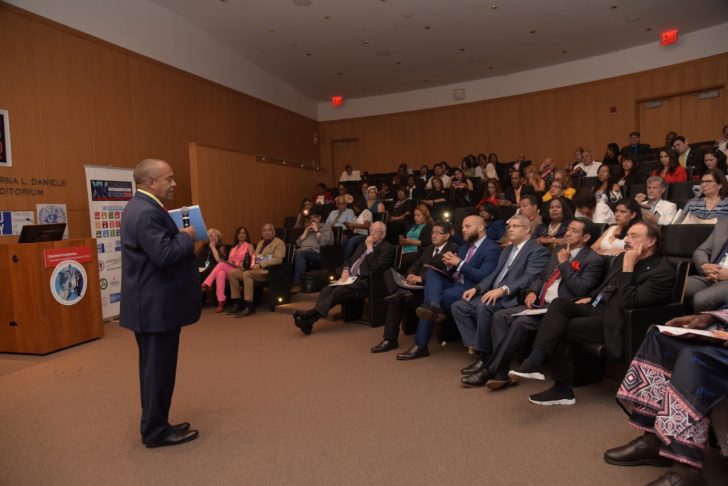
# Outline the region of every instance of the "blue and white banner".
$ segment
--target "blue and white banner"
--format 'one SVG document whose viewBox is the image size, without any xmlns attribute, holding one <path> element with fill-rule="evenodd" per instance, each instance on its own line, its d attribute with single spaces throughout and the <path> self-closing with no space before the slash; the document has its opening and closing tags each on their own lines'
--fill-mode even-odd
<svg viewBox="0 0 728 486">
<path fill-rule="evenodd" d="M 101 293 L 102 309 L 102 315 L 105 320 L 119 316 L 119 304 L 121 297 L 121 243 L 120 239 L 121 215 L 129 199 L 133 196 L 135 189 L 133 177 L 133 169 L 85 165 L 91 232 L 91 237 L 96 238 L 99 270 L 99 285 Z"/>
</svg>

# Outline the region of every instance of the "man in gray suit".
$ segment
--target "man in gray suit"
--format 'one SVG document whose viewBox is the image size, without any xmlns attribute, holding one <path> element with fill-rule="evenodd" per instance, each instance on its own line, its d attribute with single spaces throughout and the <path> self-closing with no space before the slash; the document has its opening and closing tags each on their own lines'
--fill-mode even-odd
<svg viewBox="0 0 728 486">
<path fill-rule="evenodd" d="M 454 303 L 451 308 L 452 315 L 459 330 L 465 346 L 473 346 L 479 357 L 479 362 L 486 362 L 492 353 L 491 332 L 492 317 L 495 312 L 504 308 L 515 307 L 518 303 L 518 295 L 541 271 L 549 260 L 549 252 L 536 240 L 531 238 L 531 226 L 528 218 L 521 215 L 515 215 L 508 222 L 507 234 L 512 244 L 500 254 L 496 269 L 474 287 L 467 290 L 463 293 L 462 299 Z M 481 296 L 477 299 L 472 299 L 476 296 Z M 477 361 L 471 367 L 477 365 Z"/>
<path fill-rule="evenodd" d="M 686 283 L 686 297 L 692 300 L 695 313 L 720 308 L 728 304 L 728 220 L 719 220 L 707 240 L 696 249 L 693 255 L 693 262 L 700 275 L 689 277 Z"/>
<path fill-rule="evenodd" d="M 537 329 L 544 314 L 513 316 L 527 309 L 541 309 L 545 312 L 551 302 L 558 297 L 569 299 L 584 297 L 593 291 L 601 281 L 605 260 L 589 246 L 596 238 L 598 231 L 596 225 L 586 218 L 579 218 L 570 222 L 564 237 L 566 244 L 554 250 L 546 266 L 538 277 L 530 283 L 524 294 L 525 305 L 502 309 L 494 314 L 492 328 L 493 352 L 488 363 L 477 362 L 475 367 L 462 369 L 467 376 L 462 378 L 463 385 L 467 387 L 487 386 L 490 390 L 498 390 L 511 384 L 508 373 L 511 358 L 525 344 L 529 334 Z"/>
</svg>

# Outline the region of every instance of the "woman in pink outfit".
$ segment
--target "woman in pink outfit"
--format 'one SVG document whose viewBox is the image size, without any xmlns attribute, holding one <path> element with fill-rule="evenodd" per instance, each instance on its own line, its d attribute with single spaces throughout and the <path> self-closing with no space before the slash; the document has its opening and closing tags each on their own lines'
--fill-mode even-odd
<svg viewBox="0 0 728 486">
<path fill-rule="evenodd" d="M 226 300 L 225 291 L 225 285 L 226 281 L 229 277 L 230 272 L 238 268 L 249 269 L 251 264 L 254 253 L 254 249 L 253 245 L 249 243 L 249 234 L 247 229 L 241 226 L 235 231 L 237 243 L 231 250 L 227 261 L 222 261 L 217 264 L 209 275 L 204 281 L 201 286 L 203 291 L 208 290 L 214 281 L 216 284 L 216 295 L 218 302 L 215 312 L 218 313 L 222 312 Z"/>
</svg>

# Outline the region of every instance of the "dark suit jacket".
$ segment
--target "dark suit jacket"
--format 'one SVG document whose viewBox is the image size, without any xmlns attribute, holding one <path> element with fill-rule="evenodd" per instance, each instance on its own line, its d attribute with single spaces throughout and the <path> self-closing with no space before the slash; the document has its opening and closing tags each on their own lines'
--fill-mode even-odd
<svg viewBox="0 0 728 486">
<path fill-rule="evenodd" d="M 463 277 L 465 287 L 470 288 L 476 285 L 480 281 L 488 276 L 496 267 L 501 250 L 499 245 L 492 240 L 486 237 L 473 255 L 470 261 L 462 265 L 459 272 Z M 459 247 L 457 254 L 463 261 L 466 257 L 470 246 L 468 242 Z M 453 267 L 450 271 L 454 272 L 457 270 Z"/>
<path fill-rule="evenodd" d="M 518 296 L 537 275 L 543 270 L 549 259 L 549 252 L 534 239 L 529 239 L 524 245 L 516 256 L 500 285 L 508 286 L 510 293 L 502 298 L 502 307 L 511 307 L 518 304 Z M 479 294 L 492 290 L 497 276 L 505 266 L 515 245 L 510 245 L 501 254 L 496 267 L 488 276 L 478 283 L 476 287 Z"/>
<path fill-rule="evenodd" d="M 516 197 L 515 192 L 512 186 L 508 186 L 510 187 L 505 188 L 504 193 L 506 198 L 513 203 L 516 204 Z M 529 194 L 534 194 L 535 192 L 534 188 L 530 185 L 526 184 L 523 184 L 520 195 L 523 196 Z"/>
<path fill-rule="evenodd" d="M 695 148 L 691 147 L 686 160 L 686 167 L 704 167 L 704 158 L 703 153 L 699 150 Z"/>
<path fill-rule="evenodd" d="M 623 351 L 623 317 L 622 310 L 661 305 L 669 302 L 672 296 L 675 277 L 675 270 L 665 257 L 655 255 L 637 263 L 632 273 L 626 273 L 622 271 L 624 254 L 620 254 L 613 262 L 607 275 L 602 284 L 592 292 L 591 298 L 597 297 L 612 279 L 616 278 L 616 289 L 607 302 L 604 319 L 605 341 L 609 355 L 615 358 L 620 358 Z"/>
<path fill-rule="evenodd" d="M 728 240 L 728 220 L 723 219 L 718 221 L 707 240 L 700 245 L 693 253 L 693 262 L 699 274 L 703 275 L 701 266 L 706 263 L 716 263 L 724 246 Z"/>
<path fill-rule="evenodd" d="M 638 149 L 636 155 L 632 151 L 632 145 L 627 145 L 621 148 L 621 153 L 623 156 L 627 155 L 631 155 L 635 156 L 639 155 L 648 154 L 650 151 L 650 144 L 639 144 Z"/>
<path fill-rule="evenodd" d="M 407 270 L 406 275 L 414 274 L 415 275 L 421 276 L 425 273 L 423 267 L 426 264 L 445 270 L 445 265 L 442 260 L 442 254 L 449 251 L 453 252 L 457 251 L 458 247 L 456 243 L 452 241 L 448 241 L 440 252 L 437 257 L 433 258 L 433 254 L 435 247 L 434 245 L 430 245 L 424 248 L 415 262 L 413 262 Z"/>
<path fill-rule="evenodd" d="M 600 284 L 603 272 L 604 259 L 588 246 L 582 247 L 573 260 L 579 262 L 580 270 L 575 270 L 569 261 L 559 264 L 557 252 L 565 246 L 559 246 L 553 251 L 547 264 L 537 278 L 530 283 L 525 293 L 533 292 L 540 296 L 543 287 L 558 267 L 561 273 L 561 281 L 558 288 L 558 297 L 572 299 L 587 296 Z"/>
<path fill-rule="evenodd" d="M 135 332 L 158 332 L 174 330 L 197 321 L 201 313 L 201 304 L 197 265 L 194 253 L 194 242 L 187 234 L 181 233 L 165 210 L 150 197 L 138 191 L 127 205 L 121 218 L 122 276 L 120 314 L 120 325 Z"/>
<path fill-rule="evenodd" d="M 373 251 L 365 257 L 359 269 L 359 274 L 357 280 L 360 281 L 368 279 L 371 272 L 382 271 L 389 269 L 393 265 L 396 247 L 385 241 L 381 241 L 378 245 L 374 246 Z M 363 241 L 358 246 L 350 258 L 344 263 L 344 267 L 348 269 L 358 260 L 360 256 L 366 252 L 366 246 Z"/>
</svg>

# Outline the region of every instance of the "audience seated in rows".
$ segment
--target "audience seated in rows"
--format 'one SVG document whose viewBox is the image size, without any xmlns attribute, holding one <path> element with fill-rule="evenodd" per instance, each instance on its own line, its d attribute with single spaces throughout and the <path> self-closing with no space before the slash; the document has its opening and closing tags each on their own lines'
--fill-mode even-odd
<svg viewBox="0 0 728 486">
<path fill-rule="evenodd" d="M 339 280 L 333 285 L 325 287 L 318 296 L 314 307 L 308 311 L 294 313 L 294 324 L 305 334 L 311 334 L 315 322 L 322 317 L 326 316 L 332 307 L 353 298 L 363 298 L 369 289 L 370 273 L 388 270 L 393 264 L 395 252 L 395 247 L 386 242 L 386 225 L 381 222 L 373 222 L 369 234 L 358 246 L 350 258 L 346 261 Z"/>
<path fill-rule="evenodd" d="M 454 320 L 462 338 L 464 347 L 472 347 L 483 362 L 492 352 L 491 327 L 493 314 L 502 309 L 517 306 L 520 294 L 542 270 L 549 258 L 549 252 L 532 237 L 530 222 L 524 215 L 515 215 L 509 220 L 507 233 L 510 244 L 500 255 L 494 269 L 475 285 L 466 286 L 459 299 L 453 303 L 451 309 Z"/>
<path fill-rule="evenodd" d="M 602 278 L 604 260 L 592 250 L 590 246 L 598 232 L 595 224 L 584 218 L 579 218 L 570 222 L 564 237 L 564 245 L 559 247 L 552 252 L 548 262 L 539 275 L 529 283 L 524 292 L 524 304 L 498 310 L 493 316 L 491 331 L 492 353 L 480 355 L 476 362 L 460 371 L 467 376 L 462 378 L 462 383 L 468 387 L 486 386 L 495 391 L 511 384 L 508 374 L 511 361 L 522 347 L 526 346 L 529 335 L 538 330 L 543 314 L 529 315 L 516 315 L 526 310 L 545 309 L 557 298 L 572 300 L 588 295 L 598 286 Z"/>
<path fill-rule="evenodd" d="M 242 226 L 235 230 L 237 243 L 231 250 L 227 260 L 222 260 L 217 263 L 214 268 L 202 283 L 201 288 L 203 292 L 211 288 L 214 282 L 216 289 L 217 304 L 216 313 L 222 312 L 226 301 L 225 288 L 225 284 L 232 279 L 232 273 L 239 269 L 247 270 L 249 267 L 255 252 L 253 246 L 249 241 L 249 235 L 248 230 Z"/>
<path fill-rule="evenodd" d="M 482 218 L 471 214 L 462 221 L 462 235 L 466 242 L 455 252 L 450 251 L 443 254 L 442 260 L 446 267 L 445 273 L 429 268 L 425 274 L 425 285 L 422 305 L 417 308 L 417 314 L 420 318 L 415 337 L 415 343 L 405 352 L 397 355 L 397 360 L 410 360 L 424 357 L 429 355 L 428 345 L 435 323 L 444 321 L 453 303 L 461 297 L 463 292 L 483 279 L 494 270 L 500 253 L 499 245 L 494 241 L 486 237 L 486 225 Z"/>
<path fill-rule="evenodd" d="M 529 402 L 539 405 L 569 405 L 575 403 L 569 346 L 576 344 L 605 344 L 608 356 L 617 359 L 623 354 L 623 325 L 622 310 L 668 304 L 673 293 L 675 270 L 662 253 L 662 237 L 659 227 L 649 222 L 639 221 L 629 227 L 625 240 L 625 251 L 616 258 L 601 285 L 589 294 L 576 300 L 557 298 L 550 305 L 540 324 L 530 353 L 522 364 L 509 372 L 509 380 L 530 379 L 544 380 L 544 362 L 548 355 L 554 385 L 545 391 L 530 396 Z"/>
</svg>

